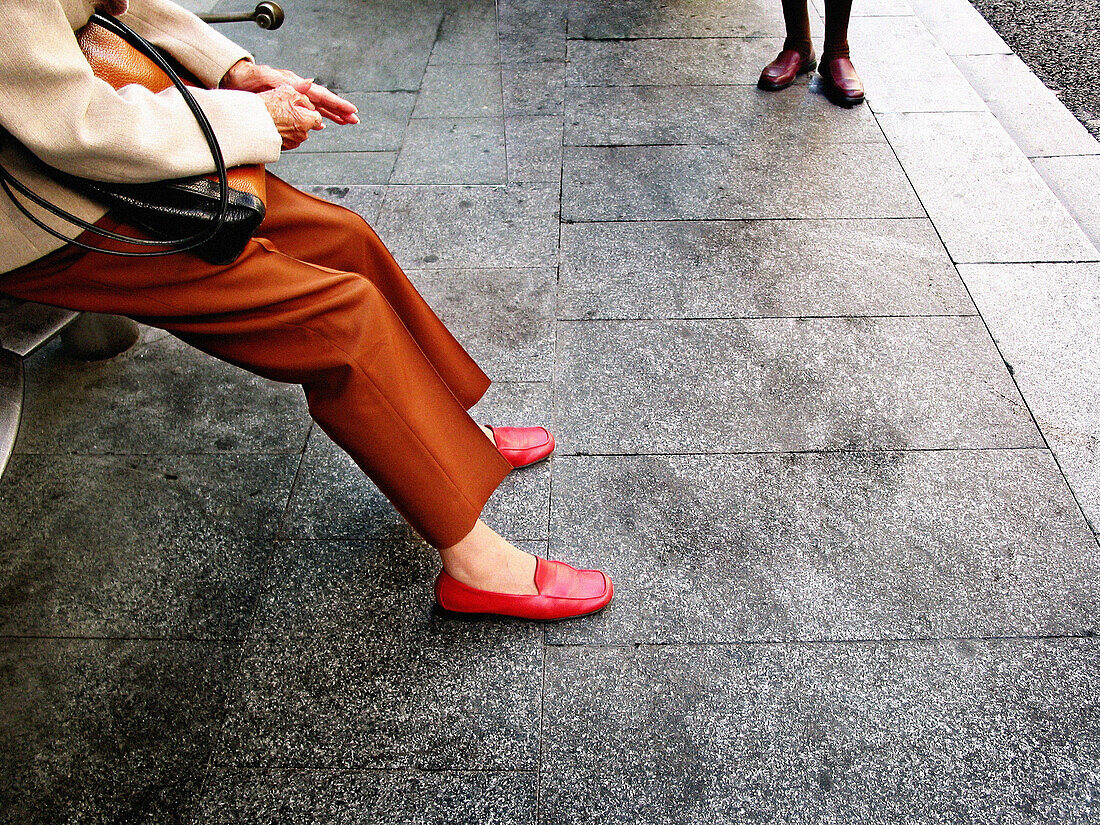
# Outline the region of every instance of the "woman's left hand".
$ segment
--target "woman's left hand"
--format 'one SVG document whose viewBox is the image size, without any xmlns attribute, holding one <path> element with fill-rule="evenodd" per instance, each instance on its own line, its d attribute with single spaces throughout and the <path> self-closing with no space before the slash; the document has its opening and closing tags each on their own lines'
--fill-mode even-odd
<svg viewBox="0 0 1100 825">
<path fill-rule="evenodd" d="M 260 93 L 288 85 L 307 97 L 321 116 L 341 125 L 359 123 L 357 109 L 354 105 L 325 88 L 286 70 L 282 70 L 243 59 L 229 69 L 220 83 L 221 88 Z"/>
</svg>

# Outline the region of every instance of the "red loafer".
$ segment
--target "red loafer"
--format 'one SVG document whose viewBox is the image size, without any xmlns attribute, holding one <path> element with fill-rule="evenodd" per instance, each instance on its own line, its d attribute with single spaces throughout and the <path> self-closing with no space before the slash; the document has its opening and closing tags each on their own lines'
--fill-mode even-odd
<svg viewBox="0 0 1100 825">
<path fill-rule="evenodd" d="M 539 595 L 522 595 L 504 594 L 472 588 L 460 582 L 442 570 L 435 583 L 435 593 L 438 604 L 447 611 L 471 614 L 493 614 L 542 621 L 566 619 L 593 613 L 603 608 L 613 599 L 613 588 L 610 578 L 598 570 L 579 570 L 565 563 L 537 558 L 534 580 Z"/>
<path fill-rule="evenodd" d="M 528 427 L 524 428 L 508 427 L 494 427 L 487 425 L 492 432 L 497 448 L 515 469 L 528 466 L 548 458 L 555 448 L 555 442 L 551 433 L 543 427 Z"/>
</svg>

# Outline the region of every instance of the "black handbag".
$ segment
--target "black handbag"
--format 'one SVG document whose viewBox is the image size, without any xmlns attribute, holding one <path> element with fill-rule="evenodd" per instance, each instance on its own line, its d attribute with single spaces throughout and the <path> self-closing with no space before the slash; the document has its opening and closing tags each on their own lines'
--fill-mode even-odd
<svg viewBox="0 0 1100 825">
<path fill-rule="evenodd" d="M 158 49 L 117 19 L 97 12 L 78 34 L 78 40 L 96 75 L 118 87 L 137 82 L 157 93 L 171 85 L 178 90 L 198 122 L 217 169 L 216 176 L 133 184 L 96 181 L 72 175 L 41 164 L 42 171 L 58 182 L 106 206 L 124 222 L 147 233 L 152 240 L 123 235 L 89 223 L 51 203 L 0 167 L 0 185 L 19 210 L 43 230 L 67 243 L 98 252 L 127 257 L 157 257 L 188 251 L 216 265 L 230 264 L 238 257 L 265 216 L 263 166 L 238 167 L 228 171 L 212 125 L 186 85 Z M 14 192 L 52 214 L 97 236 L 139 247 L 158 247 L 142 250 L 104 249 L 64 236 L 31 213 Z"/>
</svg>

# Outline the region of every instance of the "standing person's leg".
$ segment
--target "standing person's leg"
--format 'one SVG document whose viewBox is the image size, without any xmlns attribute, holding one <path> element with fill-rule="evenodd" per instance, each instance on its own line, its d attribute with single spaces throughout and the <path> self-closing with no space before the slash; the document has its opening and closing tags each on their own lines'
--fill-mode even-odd
<svg viewBox="0 0 1100 825">
<path fill-rule="evenodd" d="M 776 59 L 765 67 L 758 82 L 758 87 L 765 90 L 775 91 L 786 88 L 792 84 L 797 76 L 811 71 L 817 66 L 812 45 L 807 0 L 782 0 L 782 5 L 786 31 L 786 37 L 782 50 Z"/>
<path fill-rule="evenodd" d="M 862 83 L 851 62 L 847 35 L 853 0 L 825 0 L 826 9 L 825 28 L 825 40 L 820 65 L 824 91 L 832 102 L 848 107 L 856 105 L 864 100 L 864 93 Z"/>
</svg>

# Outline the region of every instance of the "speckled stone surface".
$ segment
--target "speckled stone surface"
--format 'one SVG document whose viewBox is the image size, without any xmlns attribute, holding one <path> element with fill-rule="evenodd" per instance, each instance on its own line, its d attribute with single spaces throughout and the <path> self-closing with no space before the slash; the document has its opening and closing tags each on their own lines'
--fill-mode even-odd
<svg viewBox="0 0 1100 825">
<path fill-rule="evenodd" d="M 255 55 L 258 61 L 293 70 L 339 92 L 380 91 L 417 91 L 444 17 L 442 4 L 424 0 L 381 0 L 368 6 L 346 0 L 309 0 L 304 3 L 287 4 L 288 24 L 278 32 L 265 31 L 253 26 L 231 26 L 223 31 Z M 239 13 L 242 7 L 234 0 L 222 0 L 215 7 L 216 12 Z"/>
<path fill-rule="evenodd" d="M 325 152 L 286 152 L 271 168 L 272 173 L 286 181 L 297 186 L 336 185 L 343 181 L 353 181 L 358 185 L 374 185 L 388 183 L 399 154 L 395 152 L 360 151 L 329 151 Z"/>
<path fill-rule="evenodd" d="M 333 186 L 316 186 L 304 187 L 305 191 L 317 197 L 330 201 L 359 214 L 370 224 L 374 224 L 381 206 L 385 193 L 385 187 L 381 186 L 348 185 L 344 186 L 335 185 Z"/>
<path fill-rule="evenodd" d="M 963 277 L 990 326 L 991 332 L 1013 373 L 1054 453 L 1069 473 L 1072 486 L 1094 530 L 1100 534 L 1100 263 L 1085 264 L 993 265 L 959 267 Z"/>
<path fill-rule="evenodd" d="M 537 63 L 560 62 L 566 60 L 566 16 L 567 0 L 497 0 L 497 27 L 500 59 L 506 63 L 520 62 Z"/>
<path fill-rule="evenodd" d="M 417 95 L 413 116 L 417 118 L 500 117 L 502 112 L 501 73 L 498 62 L 482 65 L 458 65 L 428 66 Z"/>
<path fill-rule="evenodd" d="M 562 122 L 560 117 L 534 116 L 516 116 L 505 118 L 507 148 L 508 182 L 550 182 L 556 184 L 560 182 L 562 163 Z"/>
<path fill-rule="evenodd" d="M 533 267 L 556 264 L 559 227 L 559 192 L 556 184 L 516 184 L 510 187 L 420 186 L 390 187 L 375 226 L 401 265 L 409 268 Z"/>
<path fill-rule="evenodd" d="M 563 107 L 565 70 L 563 61 L 546 63 L 505 63 L 501 67 L 504 115 L 560 115 Z"/>
<path fill-rule="evenodd" d="M 454 335 L 487 374 L 505 382 L 546 382 L 553 373 L 553 337 L 554 303 L 557 275 L 554 267 L 524 269 L 408 270 L 410 279 Z"/>
<path fill-rule="evenodd" d="M 869 109 L 861 106 L 834 117 L 833 106 L 821 95 L 806 92 L 809 78 L 803 75 L 787 94 L 771 94 L 750 86 L 634 86 L 570 87 L 566 92 L 565 144 L 572 145 L 719 144 L 737 145 L 762 139 L 778 145 L 758 147 L 760 152 L 777 151 L 784 143 L 793 147 L 838 143 L 859 142 L 884 143 L 884 138 Z"/>
<path fill-rule="evenodd" d="M 769 316 L 819 316 L 972 314 L 976 311 L 932 226 L 926 219 L 908 220 L 579 223 L 562 226 L 558 311 L 561 319 L 694 318 Z"/>
<path fill-rule="evenodd" d="M 560 457 L 556 459 L 550 554 L 584 566 L 602 564 L 617 586 L 616 602 L 598 616 L 548 629 L 551 643 L 647 643 L 1078 635 L 1095 634 L 1100 606 L 1100 554 L 1052 458 L 1043 450 L 1004 450 L 729 456 Z"/>
<path fill-rule="evenodd" d="M 980 319 L 972 318 L 878 319 L 757 319 L 749 321 L 592 322 L 559 324 L 555 397 L 561 451 L 585 454 L 704 453 L 873 448 L 914 449 L 1041 446 L 1041 439 Z"/>
<path fill-rule="evenodd" d="M 921 217 L 925 214 L 891 148 L 875 144 L 843 144 L 830 147 L 828 153 L 806 153 L 799 156 L 799 165 L 815 184 L 808 187 L 804 178 L 790 174 L 790 162 L 785 152 L 773 150 L 767 141 L 749 147 L 689 146 L 565 147 L 564 154 L 562 217 L 569 221 L 765 218 L 892 218 Z M 859 185 L 868 178 L 877 181 L 874 188 Z"/>
<path fill-rule="evenodd" d="M 397 184 L 504 184 L 506 179 L 506 162 L 504 124 L 500 117 L 415 118 L 410 121 L 405 137 L 405 143 L 394 168 L 391 182 Z"/>
<path fill-rule="evenodd" d="M 249 767 L 413 768 L 431 770 L 534 770 L 538 764 L 539 730 L 532 720 L 538 718 L 542 678 L 542 645 L 538 629 L 524 623 L 462 621 L 425 613 L 405 616 L 406 622 L 388 624 L 381 635 L 343 633 L 296 641 L 284 639 L 250 641 L 246 645 L 239 672 L 230 689 L 228 708 L 215 756 L 215 764 Z"/>
<path fill-rule="evenodd" d="M 1088 823 L 1095 820 L 1100 732 L 1096 640 L 957 641 L 933 643 L 712 647 L 564 648 L 548 650 L 544 726 L 546 737 L 541 783 L 543 823 L 716 823 L 857 822 L 985 823 L 1000 819 L 1016 823 Z"/>
<path fill-rule="evenodd" d="M 354 464 L 309 422 L 301 388 L 257 380 L 147 327 L 134 351 L 101 365 L 73 362 L 55 346 L 28 362 L 27 420 L 0 490 L 0 825 L 609 825 L 896 825 L 1093 825 L 1100 817 L 1100 626 L 1100 489 L 1095 350 L 1096 265 L 990 266 L 965 262 L 1098 259 L 1057 199 L 1093 231 L 1088 194 L 1097 155 L 1028 160 L 965 80 L 967 61 L 986 67 L 984 93 L 1034 94 L 992 71 L 1007 57 L 963 0 L 859 0 L 853 8 L 852 48 L 870 103 L 847 111 L 827 103 L 815 74 L 774 95 L 754 86 L 782 42 L 780 0 L 286 0 L 287 24 L 275 33 L 240 24 L 222 28 L 266 62 L 324 82 L 359 105 L 362 125 L 325 128 L 272 168 L 300 187 L 362 214 L 495 383 L 471 413 L 479 423 L 549 426 L 560 446 L 549 462 L 510 474 L 488 501 L 484 520 L 528 552 L 610 572 L 617 599 L 600 614 L 551 625 L 454 617 L 433 605 L 439 560 Z M 1048 96 L 1005 124 L 1029 149 L 1088 150 Z M 241 11 L 241 0 L 184 0 L 197 11 Z M 820 50 L 823 0 L 811 0 L 811 28 Z"/>
<path fill-rule="evenodd" d="M 878 118 L 955 263 L 1093 261 L 1100 255 L 991 114 L 978 112 L 886 114 Z"/>
<path fill-rule="evenodd" d="M 429 65 L 446 65 L 491 64 L 499 60 L 496 18 L 496 3 L 492 0 L 462 0 L 447 4 L 447 11 L 439 30 L 431 53 Z"/>
<path fill-rule="evenodd" d="M 641 0 L 607 3 L 596 0 L 580 0 L 569 7 L 569 32 L 571 38 L 590 40 L 663 37 L 668 38 L 748 37 L 785 36 L 781 6 L 764 0 L 748 0 L 744 2 L 702 2 L 698 0 L 683 3 L 647 2 Z M 811 22 L 818 23 L 816 12 L 812 12 Z"/>
<path fill-rule="evenodd" d="M 199 353 L 175 338 L 164 336 L 108 361 L 81 362 L 65 354 L 57 341 L 26 363 L 28 390 L 17 451 L 35 454 L 172 454 L 225 453 L 285 454 L 301 452 L 310 424 L 301 387 L 268 381 Z"/>
<path fill-rule="evenodd" d="M 983 111 L 985 107 L 981 99 L 952 61 L 919 20 L 913 17 L 874 17 L 865 16 L 852 19 L 849 36 L 853 59 L 867 92 L 867 105 L 875 112 L 910 112 Z"/>
<path fill-rule="evenodd" d="M 298 457 L 122 456 L 17 456 L 0 485 L 0 635 L 222 638 L 243 633 L 255 601 L 260 576 L 293 481 Z"/>
<path fill-rule="evenodd" d="M 485 825 L 535 825 L 537 804 L 537 778 L 534 773 L 443 771 L 352 771 L 329 769 L 225 769 L 216 769 L 208 779 L 196 819 L 204 825 L 236 825 L 245 821 L 257 825 L 325 825 L 344 822 L 360 825 L 391 825 L 397 821 L 406 825 Z"/>
<path fill-rule="evenodd" d="M 0 641 L 0 821 L 6 825 L 41 825 L 111 823 L 180 824 L 189 822 L 216 735 L 237 648 L 213 643 L 8 638 Z"/>
<path fill-rule="evenodd" d="M 782 45 L 782 37 L 765 37 L 761 38 L 655 39 L 623 40 L 570 40 L 566 74 L 567 86 L 632 86 L 636 85 L 701 86 L 732 84 L 755 84 L 762 68 L 775 57 Z"/>
</svg>

